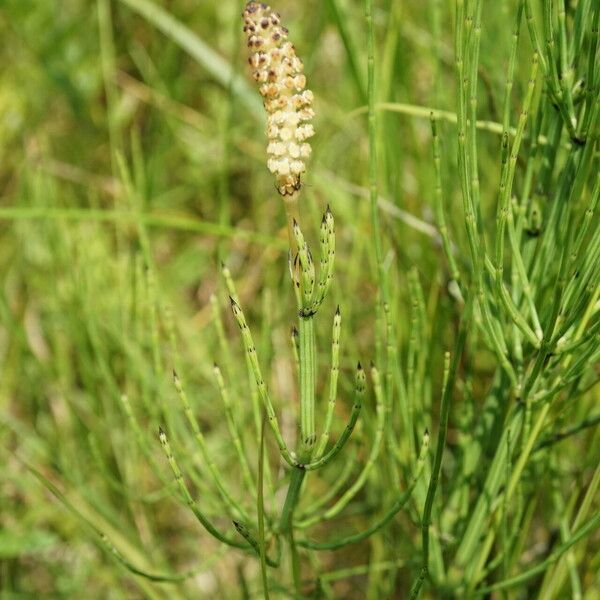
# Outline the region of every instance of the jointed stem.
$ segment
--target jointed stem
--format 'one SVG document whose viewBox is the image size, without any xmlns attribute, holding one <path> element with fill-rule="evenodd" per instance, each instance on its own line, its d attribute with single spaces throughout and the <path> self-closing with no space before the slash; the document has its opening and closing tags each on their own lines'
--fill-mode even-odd
<svg viewBox="0 0 600 600">
<path fill-rule="evenodd" d="M 367 76 L 369 167 L 369 190 L 371 221 L 377 269 L 377 282 L 379 294 L 379 310 L 382 317 L 382 321 L 376 332 L 377 362 L 383 367 L 385 382 L 381 388 L 386 397 L 385 405 L 391 407 L 393 403 L 393 381 L 392 372 L 395 367 L 393 350 L 396 345 L 394 331 L 390 321 L 390 288 L 384 260 L 383 240 L 379 217 L 378 194 L 377 156 L 376 90 L 375 85 L 375 36 L 373 16 L 373 0 L 365 0 L 365 18 L 367 29 Z M 384 356 L 383 341 L 387 337 Z M 413 431 L 407 432 L 412 439 Z"/>
<path fill-rule="evenodd" d="M 301 441 L 301 462 L 305 462 L 309 458 L 316 439 L 314 406 L 315 402 L 315 377 L 314 340 L 314 318 L 301 316 L 299 320 L 300 368 L 300 405 L 301 417 L 300 421 Z"/>
<path fill-rule="evenodd" d="M 365 374 L 360 362 L 357 367 L 355 386 L 355 396 L 351 414 L 348 424 L 339 439 L 329 452 L 314 461 L 303 464 L 302 467 L 305 470 L 315 470 L 324 466 L 330 462 L 340 451 L 344 446 L 351 434 L 356 424 L 362 406 L 362 402 L 365 390 Z"/>
<path fill-rule="evenodd" d="M 290 452 L 281 434 L 275 412 L 266 387 L 258 361 L 256 350 L 251 333 L 246 322 L 242 309 L 232 297 L 231 304 L 234 316 L 240 328 L 245 349 L 250 361 L 258 390 L 271 428 L 274 434 L 282 456 L 290 466 L 295 466 L 297 461 Z"/>
<path fill-rule="evenodd" d="M 317 522 L 333 518 L 342 511 L 345 506 L 352 500 L 365 484 L 379 454 L 382 446 L 386 423 L 386 415 L 384 394 L 380 376 L 378 370 L 373 366 L 371 370 L 376 399 L 376 408 L 377 416 L 375 437 L 366 463 L 362 470 L 353 484 L 335 504 L 319 517 L 315 517 L 312 519 L 307 519 L 306 523 L 313 524 Z M 359 363 L 359 368 L 357 371 L 357 394 L 362 394 L 361 386 L 364 386 L 364 373 Z"/>
<path fill-rule="evenodd" d="M 341 327 L 341 317 L 339 305 L 334 316 L 332 334 L 331 364 L 330 371 L 330 382 L 327 412 L 325 420 L 325 425 L 315 452 L 315 459 L 319 459 L 322 455 L 329 439 L 330 431 L 337 394 L 337 387 L 339 371 L 339 350 Z"/>
<path fill-rule="evenodd" d="M 312 316 L 306 317 L 301 315 L 299 319 L 299 358 L 300 380 L 300 408 L 301 450 L 299 458 L 301 463 L 309 461 L 316 438 L 314 409 L 315 399 L 314 395 L 315 383 L 314 320 Z M 306 472 L 304 468 L 299 466 L 294 466 L 279 524 L 280 531 L 284 533 L 290 530 L 294 513 Z"/>
<path fill-rule="evenodd" d="M 299 467 L 294 467 L 292 472 L 286 497 L 280 518 L 278 528 L 281 533 L 285 533 L 289 531 L 292 523 L 293 514 L 298 501 L 301 488 L 306 472 L 305 470 Z"/>
</svg>

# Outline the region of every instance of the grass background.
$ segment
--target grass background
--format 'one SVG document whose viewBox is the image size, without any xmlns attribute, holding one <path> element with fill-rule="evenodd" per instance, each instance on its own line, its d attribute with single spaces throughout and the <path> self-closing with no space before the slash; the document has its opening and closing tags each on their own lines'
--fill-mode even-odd
<svg viewBox="0 0 600 600">
<path fill-rule="evenodd" d="M 173 367 L 183 378 L 210 450 L 232 489 L 240 493 L 236 462 L 211 370 L 215 359 L 222 365 L 235 397 L 236 414 L 253 465 L 257 456 L 243 355 L 220 276 L 221 260 L 233 274 L 287 438 L 294 439 L 297 396 L 289 337 L 295 309 L 288 278 L 285 214 L 265 165 L 264 113 L 246 72 L 238 2 L 110 0 L 0 1 L 0 350 L 0 597 L 213 598 L 262 597 L 257 560 L 234 551 L 226 552 L 204 532 L 177 498 L 157 437 L 158 425 L 169 425 L 201 505 L 218 520 L 223 516 L 190 434 L 186 432 L 171 377 Z M 392 297 L 391 308 L 402 363 L 414 348 L 418 428 L 437 426 L 444 351 L 452 348 L 460 311 L 448 290 L 449 274 L 433 215 L 435 185 L 428 108 L 456 112 L 452 8 L 446 2 L 376 2 L 377 101 L 395 106 L 378 112 L 380 208 Z M 301 207 L 305 234 L 315 243 L 321 214 L 328 203 L 336 217 L 337 247 L 336 281 L 317 323 L 320 395 L 325 396 L 332 312 L 339 303 L 343 316 L 340 397 L 350 394 L 355 363 L 376 357 L 377 279 L 368 197 L 368 141 L 366 115 L 366 34 L 362 3 L 346 0 L 280 2 L 277 6 L 286 21 L 316 97 L 315 139 Z M 417 502 L 393 526 L 357 547 L 312 557 L 306 570 L 320 572 L 334 598 L 406 598 L 416 572 L 420 509 Z M 585 493 L 599 461 L 596 427 L 566 441 L 524 475 L 524 496 L 536 498 L 512 569 L 546 557 L 556 540 L 565 504 L 573 510 Z M 485 3 L 480 55 L 478 116 L 483 121 L 500 122 L 516 2 Z M 473 340 L 451 412 L 445 477 L 450 481 L 472 419 L 481 409 L 497 368 L 495 356 Z M 470 269 L 460 199 L 454 123 L 441 121 L 442 171 L 448 223 L 461 269 Z M 483 222 L 493 225 L 500 174 L 498 128 L 477 135 Z M 395 493 L 378 473 L 344 518 L 318 528 L 316 536 L 368 523 L 379 502 Z M 587 600 L 598 598 L 599 538 L 594 534 L 585 553 L 571 554 Z M 532 49 L 524 32 L 518 50 L 511 106 L 514 124 L 526 90 Z M 598 390 L 592 387 L 555 421 L 547 435 L 597 414 Z M 155 573 L 195 573 L 179 583 L 159 583 L 132 574 L 121 562 Z M 316 499 L 337 480 L 340 462 L 312 479 L 310 495 Z M 212 294 L 231 345 L 230 353 L 219 343 Z M 465 502 L 482 481 L 491 448 L 486 451 Z M 340 432 L 350 404 L 340 400 L 335 421 Z M 127 393 L 138 425 L 132 425 L 119 399 Z M 365 415 L 364 444 L 374 420 L 372 402 Z M 272 451 L 272 477 L 285 477 Z M 509 597 L 536 597 L 524 585 Z M 556 597 L 571 597 L 568 580 Z M 585 384 L 596 382 L 592 364 Z M 451 550 L 456 541 L 437 534 Z"/>
</svg>

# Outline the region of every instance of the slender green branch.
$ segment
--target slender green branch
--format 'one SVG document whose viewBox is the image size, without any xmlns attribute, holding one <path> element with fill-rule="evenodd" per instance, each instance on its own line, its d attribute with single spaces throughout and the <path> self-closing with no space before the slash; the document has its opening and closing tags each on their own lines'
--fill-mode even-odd
<svg viewBox="0 0 600 600">
<path fill-rule="evenodd" d="M 269 423 L 277 442 L 281 455 L 290 466 L 296 466 L 298 463 L 297 459 L 293 457 L 282 437 L 275 412 L 266 387 L 258 361 L 256 350 L 251 333 L 246 322 L 242 309 L 234 299 L 230 297 L 232 310 L 236 321 L 241 331 L 243 343 L 251 365 L 255 380 Z"/>
<path fill-rule="evenodd" d="M 354 401 L 349 421 L 342 434 L 330 451 L 316 460 L 301 466 L 306 470 L 316 470 L 328 464 L 342 449 L 351 435 L 353 431 L 361 411 L 363 398 L 365 390 L 365 376 L 364 371 L 359 363 L 357 368 L 355 388 Z"/>
<path fill-rule="evenodd" d="M 353 484 L 342 496 L 337 502 L 321 515 L 312 519 L 308 519 L 306 522 L 312 524 L 326 520 L 331 519 L 340 513 L 343 509 L 356 495 L 364 486 L 375 463 L 380 452 L 385 430 L 386 419 L 385 400 L 379 373 L 373 364 L 371 371 L 376 398 L 376 406 L 377 418 L 375 435 L 372 447 L 365 465 Z M 357 370 L 357 391 L 362 387 L 361 381 L 364 377 L 364 372 L 360 364 Z"/>
<path fill-rule="evenodd" d="M 195 417 L 181 381 L 176 372 L 173 372 L 174 384 L 178 395 L 182 403 L 187 420 L 193 432 L 204 461 L 215 484 L 226 506 L 233 516 L 237 515 L 246 520 L 248 519 L 247 513 L 243 509 L 233 498 L 226 488 L 222 476 L 208 450 L 204 436 Z"/>
<path fill-rule="evenodd" d="M 335 313 L 333 321 L 332 334 L 331 360 L 329 393 L 327 410 L 324 427 L 317 447 L 315 451 L 314 458 L 318 460 L 322 455 L 327 445 L 329 439 L 331 426 L 337 397 L 337 389 L 339 370 L 339 355 L 341 328 L 341 315 L 339 305 Z"/>
<path fill-rule="evenodd" d="M 246 543 L 240 542 L 226 536 L 217 530 L 207 518 L 200 510 L 193 499 L 189 490 L 185 482 L 181 471 L 177 463 L 172 451 L 165 432 L 161 428 L 159 431 L 159 438 L 166 457 L 173 472 L 176 482 L 183 497 L 186 503 L 203 527 L 214 537 L 221 542 L 233 547 L 247 550 L 250 546 Z"/>
<path fill-rule="evenodd" d="M 215 363 L 213 369 L 214 376 L 224 405 L 226 418 L 229 430 L 242 471 L 242 475 L 247 489 L 253 496 L 256 496 L 256 487 L 251 474 L 246 453 L 233 414 L 233 410 L 228 390 L 226 386 L 219 366 Z"/>
</svg>

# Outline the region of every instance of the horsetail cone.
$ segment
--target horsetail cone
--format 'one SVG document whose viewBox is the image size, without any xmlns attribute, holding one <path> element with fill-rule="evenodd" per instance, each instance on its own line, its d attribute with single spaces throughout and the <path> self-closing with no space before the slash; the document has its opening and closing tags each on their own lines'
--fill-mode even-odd
<svg viewBox="0 0 600 600">
<path fill-rule="evenodd" d="M 258 84 L 267 114 L 268 159 L 267 166 L 275 176 L 277 189 L 282 196 L 293 196 L 300 188 L 302 175 L 306 170 L 305 160 L 310 156 L 311 146 L 305 141 L 315 133 L 311 121 L 314 115 L 312 91 L 305 89 L 306 79 L 303 73 L 303 63 L 296 55 L 294 45 L 287 40 L 288 30 L 280 24 L 280 16 L 266 4 L 251 1 L 247 4 L 243 14 L 247 45 L 250 55 L 248 61 L 252 69 L 252 76 Z"/>
</svg>

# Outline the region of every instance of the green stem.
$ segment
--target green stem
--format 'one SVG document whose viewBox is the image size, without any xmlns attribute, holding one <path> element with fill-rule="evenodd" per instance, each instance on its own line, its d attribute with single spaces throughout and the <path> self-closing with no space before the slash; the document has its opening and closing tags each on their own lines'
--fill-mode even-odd
<svg viewBox="0 0 600 600">
<path fill-rule="evenodd" d="M 298 501 L 301 488 L 306 472 L 303 468 L 295 467 L 292 472 L 286 497 L 280 518 L 279 529 L 283 534 L 290 529 L 294 511 Z"/>
<path fill-rule="evenodd" d="M 264 600 L 269 600 L 269 591 L 267 571 L 267 566 L 265 542 L 264 496 L 263 498 L 264 482 L 265 450 L 264 446 L 265 432 L 265 417 L 264 415 L 261 426 L 260 447 L 258 465 L 257 509 L 258 519 L 259 543 L 259 554 L 261 566 L 261 576 L 263 588 L 263 592 Z"/>
<path fill-rule="evenodd" d="M 316 440 L 314 412 L 315 368 L 314 333 L 314 319 L 310 317 L 299 317 L 299 347 L 300 391 L 301 451 L 299 459 L 301 463 L 309 462 L 312 449 Z M 281 515 L 279 528 L 282 533 L 289 531 L 292 523 L 294 511 L 298 501 L 302 485 L 306 472 L 303 467 L 294 467 L 291 475 L 290 482 Z"/>
<path fill-rule="evenodd" d="M 302 594 L 301 571 L 298 550 L 294 538 L 293 527 L 290 527 L 288 536 L 290 547 L 292 570 L 292 574 L 294 587 L 297 597 L 302 598 Z"/>
<path fill-rule="evenodd" d="M 421 587 L 429 571 L 429 550 L 431 517 L 440 475 L 447 433 L 451 399 L 453 395 L 457 374 L 464 348 L 469 323 L 470 324 L 472 307 L 471 300 L 469 300 L 462 319 L 451 362 L 449 352 L 445 357 L 445 369 L 441 403 L 438 437 L 436 450 L 422 518 L 422 541 L 423 565 L 419 576 L 411 593 L 417 598 Z"/>
<path fill-rule="evenodd" d="M 371 221 L 377 269 L 377 284 L 379 292 L 379 306 L 383 319 L 382 326 L 377 328 L 376 335 L 378 345 L 380 349 L 377 353 L 377 361 L 384 369 L 384 377 L 388 386 L 392 383 L 393 361 L 393 350 L 396 346 L 394 331 L 392 327 L 388 326 L 390 301 L 390 287 L 384 261 L 384 253 L 382 232 L 379 217 L 378 197 L 377 150 L 376 94 L 375 83 L 375 37 L 373 17 L 373 0 L 365 0 L 365 18 L 367 29 L 367 73 L 368 79 L 367 92 L 368 108 L 367 112 L 368 118 L 369 177 L 369 190 Z M 390 385 L 390 389 L 385 389 L 386 405 L 391 406 L 393 402 L 393 391 Z M 385 361 L 383 343 L 386 339 L 385 352 Z M 412 430 L 408 435 L 412 437 Z"/>
<path fill-rule="evenodd" d="M 300 346 L 299 350 L 300 366 L 300 401 L 301 423 L 301 446 L 302 450 L 299 458 L 301 463 L 309 462 L 312 449 L 316 440 L 314 413 L 315 366 L 314 337 L 314 321 L 312 317 L 301 317 L 299 323 Z M 298 502 L 302 485 L 306 472 L 303 467 L 294 467 L 291 475 L 290 482 L 281 515 L 279 528 L 282 533 L 290 530 L 295 508 Z"/>
<path fill-rule="evenodd" d="M 301 462 L 306 462 L 310 455 L 316 439 L 315 426 L 315 415 L 314 411 L 315 399 L 314 392 L 315 388 L 314 341 L 314 319 L 310 317 L 300 317 L 299 323 L 300 361 L 300 402 L 301 422 L 300 426 L 301 434 L 301 445 L 302 453 Z"/>
</svg>

